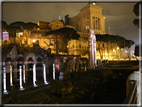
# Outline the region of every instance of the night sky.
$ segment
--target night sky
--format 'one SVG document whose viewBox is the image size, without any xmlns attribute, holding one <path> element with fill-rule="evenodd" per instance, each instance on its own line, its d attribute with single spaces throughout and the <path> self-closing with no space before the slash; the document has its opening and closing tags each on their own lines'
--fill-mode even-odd
<svg viewBox="0 0 142 107">
<path fill-rule="evenodd" d="M 56 2 L 52 3 L 46 2 L 41 2 L 34 3 L 36 2 L 28 3 L 29 2 L 21 3 L 12 2 L 10 3 L 3 3 L 2 14 L 2 16 L 3 20 L 7 22 L 7 24 L 9 24 L 16 21 L 31 22 L 37 23 L 39 21 L 44 21 L 49 22 L 58 19 L 59 16 L 64 19 L 64 16 L 68 14 L 71 18 L 72 17 L 78 14 L 80 9 L 82 8 L 88 4 L 88 2 L 70 3 L 66 3 L 62 2 L 58 3 Z M 110 33 L 113 35 L 118 35 L 124 37 L 129 40 L 133 40 L 136 44 L 139 44 L 139 30 L 133 23 L 133 21 L 136 17 L 133 11 L 134 5 L 137 4 L 133 2 L 121 3 L 104 3 L 100 2 L 102 3 L 97 3 L 95 4 L 103 8 L 102 13 L 103 11 L 103 16 L 106 16 L 106 31 L 108 34 L 108 24 L 110 27 Z"/>
</svg>

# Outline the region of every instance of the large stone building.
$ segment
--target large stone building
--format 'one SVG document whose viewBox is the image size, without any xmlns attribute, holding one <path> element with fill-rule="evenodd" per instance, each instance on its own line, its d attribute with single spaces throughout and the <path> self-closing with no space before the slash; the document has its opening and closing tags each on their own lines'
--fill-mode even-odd
<svg viewBox="0 0 142 107">
<path fill-rule="evenodd" d="M 80 10 L 79 14 L 71 18 L 67 15 L 65 16 L 65 20 L 60 18 L 57 20 L 52 21 L 50 22 L 46 22 L 40 21 L 37 23 L 39 27 L 38 29 L 34 29 L 30 31 L 23 30 L 23 32 L 18 35 L 18 34 L 17 33 L 18 41 L 22 41 L 22 44 L 26 43 L 27 44 L 31 46 L 32 46 L 34 42 L 38 41 L 41 48 L 46 49 L 51 48 L 51 53 L 56 53 L 56 49 L 55 40 L 53 39 L 54 35 L 46 36 L 41 36 L 47 32 L 65 27 L 67 27 L 75 29 L 80 36 L 79 40 L 70 40 L 68 43 L 68 53 L 71 55 L 80 55 L 88 57 L 88 40 L 89 34 L 88 29 L 91 29 L 95 31 L 95 34 L 106 34 L 105 29 L 105 16 L 102 15 L 102 8 L 92 3 L 90 3 L 84 7 Z M 96 41 L 97 57 L 97 59 L 106 59 L 123 58 L 129 56 L 130 52 L 128 48 L 126 52 L 118 47 L 117 44 L 113 43 L 100 41 Z M 63 44 L 59 46 L 59 53 L 63 54 L 62 48 L 66 45 Z M 59 37 L 60 43 L 60 44 L 63 43 Z M 20 36 L 19 35 L 22 35 L 22 37 Z"/>
<path fill-rule="evenodd" d="M 69 19 L 67 24 L 69 24 L 75 27 L 75 31 L 76 29 L 80 35 L 80 39 L 78 40 L 70 40 L 68 43 L 68 50 L 69 54 L 76 55 L 86 55 L 87 58 L 88 54 L 88 38 L 90 34 L 89 35 L 88 29 L 91 29 L 95 31 L 95 34 L 106 34 L 105 29 L 105 16 L 102 15 L 102 8 L 93 3 L 90 3 L 84 7 L 80 10 L 79 14 L 71 18 L 69 18 L 69 15 L 66 15 L 65 18 L 66 20 Z M 97 59 L 102 59 L 104 60 L 108 59 L 123 58 L 130 56 L 131 50 L 127 48 L 125 49 L 120 49 L 116 43 L 105 42 L 101 41 L 96 41 L 97 57 Z"/>
<path fill-rule="evenodd" d="M 87 5 L 81 9 L 79 14 L 71 18 L 70 23 L 73 26 L 75 26 L 75 29 L 80 32 L 85 32 L 88 30 L 86 29 L 91 29 L 95 31 L 96 34 L 103 34 L 107 33 L 105 31 L 105 18 L 102 14 L 102 9 L 101 7 L 91 3 Z"/>
</svg>

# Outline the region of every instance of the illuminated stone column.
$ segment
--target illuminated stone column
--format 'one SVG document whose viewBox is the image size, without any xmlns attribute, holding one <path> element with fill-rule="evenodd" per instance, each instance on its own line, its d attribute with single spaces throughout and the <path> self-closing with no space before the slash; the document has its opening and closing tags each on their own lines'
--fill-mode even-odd
<svg viewBox="0 0 142 107">
<path fill-rule="evenodd" d="M 19 73 L 20 85 L 20 90 L 24 90 L 23 86 L 22 85 L 22 66 L 19 66 Z"/>
<path fill-rule="evenodd" d="M 17 80 L 17 70 L 18 72 L 17 67 L 17 62 L 16 61 L 13 63 L 14 65 L 13 75 L 14 79 L 13 77 L 13 82 L 16 82 Z"/>
<path fill-rule="evenodd" d="M 93 51 L 94 56 L 94 60 L 95 66 L 97 66 L 97 62 L 96 51 L 96 36 L 94 34 L 93 38 L 93 42 L 94 52 Z"/>
<path fill-rule="evenodd" d="M 96 38 L 94 34 L 95 33 L 94 30 L 89 29 L 90 33 L 89 42 L 89 67 L 91 68 L 95 68 L 96 65 L 97 67 L 96 53 Z"/>
<path fill-rule="evenodd" d="M 53 62 L 53 78 L 55 81 L 55 64 Z"/>
<path fill-rule="evenodd" d="M 49 83 L 46 81 L 46 66 L 47 65 L 43 64 L 43 73 L 44 83 L 45 85 Z"/>
<path fill-rule="evenodd" d="M 10 86 L 13 86 L 12 81 L 12 66 L 10 66 Z"/>
<path fill-rule="evenodd" d="M 85 66 L 85 72 L 86 70 L 86 64 Z"/>
<path fill-rule="evenodd" d="M 24 83 L 26 83 L 25 78 L 25 65 L 23 65 L 23 79 Z"/>
<path fill-rule="evenodd" d="M 4 90 L 4 94 L 8 94 L 7 90 L 6 89 L 6 69 L 7 68 L 3 67 L 3 82 Z"/>
<path fill-rule="evenodd" d="M 34 87 L 37 87 L 36 82 L 35 84 L 36 78 L 36 64 L 34 64 L 33 67 L 33 83 Z"/>
</svg>

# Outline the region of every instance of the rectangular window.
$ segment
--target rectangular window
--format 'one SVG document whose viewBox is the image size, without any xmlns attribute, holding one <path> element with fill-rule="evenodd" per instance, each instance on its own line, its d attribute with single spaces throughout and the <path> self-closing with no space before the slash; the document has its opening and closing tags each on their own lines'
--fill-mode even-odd
<svg viewBox="0 0 142 107">
<path fill-rule="evenodd" d="M 81 45 L 79 45 L 79 48 L 81 48 Z"/>
<path fill-rule="evenodd" d="M 104 48 L 104 43 L 102 45 Z"/>
</svg>

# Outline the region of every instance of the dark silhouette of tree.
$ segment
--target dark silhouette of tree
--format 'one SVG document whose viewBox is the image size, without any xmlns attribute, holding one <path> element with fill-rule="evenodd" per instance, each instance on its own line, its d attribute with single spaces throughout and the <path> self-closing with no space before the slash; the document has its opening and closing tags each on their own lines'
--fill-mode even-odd
<svg viewBox="0 0 142 107">
<path fill-rule="evenodd" d="M 6 29 L 7 23 L 4 21 L 2 21 L 2 31 L 5 31 Z"/>
<path fill-rule="evenodd" d="M 125 46 L 129 48 L 135 43 L 131 40 L 125 40 Z"/>
<path fill-rule="evenodd" d="M 32 36 L 30 34 L 31 31 L 38 28 L 39 27 L 36 23 L 28 22 L 27 24 L 26 22 L 23 26 L 23 30 L 26 30 L 28 33 L 29 34 L 24 36 L 26 36 L 26 41 L 28 41 L 28 37 Z"/>
<path fill-rule="evenodd" d="M 16 42 L 16 34 L 17 32 L 21 32 L 23 30 L 21 28 L 17 26 L 13 26 L 7 25 L 6 28 L 6 30 L 9 34 L 9 38 L 11 41 L 12 42 Z"/>
<path fill-rule="evenodd" d="M 43 35 L 41 36 L 48 36 L 52 35 L 52 37 L 55 41 L 56 45 L 56 54 L 58 54 L 59 46 L 59 45 L 64 44 L 62 43 L 66 44 L 64 46 L 66 49 L 67 51 L 67 44 L 69 40 L 74 39 L 79 39 L 80 35 L 76 32 L 77 31 L 72 28 L 65 27 L 63 28 L 59 28 L 61 29 L 54 30 L 47 32 Z M 59 43 L 60 41 L 60 44 Z"/>
<path fill-rule="evenodd" d="M 112 35 L 106 34 L 102 35 L 100 34 L 96 34 L 96 40 L 101 43 L 98 43 L 98 45 L 97 50 L 98 50 L 100 54 L 100 58 L 102 58 L 103 57 L 101 52 L 103 52 L 101 51 L 105 48 L 101 46 L 102 42 L 107 42 L 107 51 L 109 54 L 109 48 L 108 47 L 109 43 L 116 43 L 118 47 L 119 45 L 119 48 L 123 48 L 127 47 L 130 48 L 134 43 L 135 42 L 131 40 L 127 40 L 123 37 L 116 35 Z"/>
<path fill-rule="evenodd" d="M 30 31 L 34 29 L 37 29 L 39 27 L 36 23 L 28 22 L 29 23 L 25 23 L 23 27 L 24 30 L 29 30 Z"/>
<path fill-rule="evenodd" d="M 142 56 L 142 51 L 140 55 L 139 54 L 139 49 L 141 46 L 141 52 L 142 50 L 142 43 L 141 45 L 137 45 L 135 46 L 135 50 L 134 55 L 137 56 Z"/>
<path fill-rule="evenodd" d="M 10 26 L 22 27 L 20 28 L 23 29 L 23 28 L 25 24 L 25 23 L 21 21 L 17 21 L 10 24 Z"/>
</svg>

